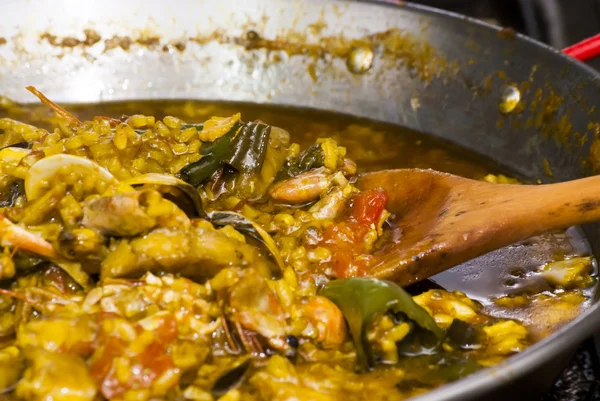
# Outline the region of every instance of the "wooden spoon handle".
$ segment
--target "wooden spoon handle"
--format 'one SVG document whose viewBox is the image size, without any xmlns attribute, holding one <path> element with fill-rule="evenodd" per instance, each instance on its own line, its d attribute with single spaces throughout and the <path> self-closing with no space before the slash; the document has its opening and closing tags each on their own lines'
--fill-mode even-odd
<svg viewBox="0 0 600 401">
<path fill-rule="evenodd" d="M 496 204 L 497 213 L 505 214 L 504 221 L 512 220 L 523 229 L 523 235 L 533 235 L 559 228 L 588 223 L 600 220 L 600 175 L 577 180 L 561 183 L 536 186 L 515 186 L 509 191 L 499 187 L 497 197 L 500 203 Z"/>
</svg>

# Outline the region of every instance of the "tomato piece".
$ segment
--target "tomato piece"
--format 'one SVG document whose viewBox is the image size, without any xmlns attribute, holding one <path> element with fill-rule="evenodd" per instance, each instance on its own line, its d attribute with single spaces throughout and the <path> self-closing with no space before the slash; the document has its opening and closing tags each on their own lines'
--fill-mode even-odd
<svg viewBox="0 0 600 401">
<path fill-rule="evenodd" d="M 330 226 L 325 229 L 321 243 L 332 251 L 332 262 L 336 277 L 342 278 L 365 275 L 374 258 L 368 254 L 364 244 L 365 236 L 370 230 L 372 225 L 378 222 L 385 208 L 388 197 L 384 189 L 377 188 L 355 194 L 350 200 L 350 206 L 343 220 Z"/>
<path fill-rule="evenodd" d="M 90 373 L 93 379 L 100 384 L 102 394 L 108 399 L 112 399 L 115 395 L 120 394 L 126 390 L 126 387 L 120 383 L 113 373 L 113 362 L 115 358 L 123 354 L 126 345 L 124 341 L 114 336 L 107 336 L 102 340 L 102 344 L 97 351 L 97 355 L 90 367 Z"/>
<path fill-rule="evenodd" d="M 129 383 L 130 388 L 149 388 L 155 380 L 168 370 L 175 367 L 171 357 L 167 355 L 165 347 L 157 341 L 154 341 L 145 348 L 139 356 L 135 358 L 138 369 L 131 369 L 140 373 L 138 373 L 133 375 L 133 376 Z"/>
<path fill-rule="evenodd" d="M 354 196 L 351 201 L 350 212 L 351 217 L 355 219 L 362 224 L 370 225 L 377 222 L 385 208 L 388 198 L 386 191 L 381 188 L 375 188 L 360 193 Z"/>
<path fill-rule="evenodd" d="M 154 338 L 140 353 L 133 355 L 127 353 L 128 342 L 106 332 L 98 339 L 96 351 L 90 369 L 92 377 L 98 382 L 103 396 L 108 399 L 118 397 L 127 391 L 133 389 L 148 388 L 152 386 L 153 382 L 168 370 L 175 368 L 174 362 L 168 352 L 168 346 L 176 341 L 178 334 L 177 323 L 173 315 L 163 315 L 157 327 L 152 333 Z M 128 357 L 130 375 L 127 382 L 121 382 L 117 376 L 114 362 L 116 357 Z M 135 325 L 137 335 L 141 335 L 146 331 L 139 325 Z"/>
<path fill-rule="evenodd" d="M 178 335 L 178 329 L 177 322 L 174 316 L 170 314 L 161 316 L 162 323 L 160 323 L 155 331 L 157 338 L 159 343 L 168 344 L 172 343 L 177 339 Z"/>
</svg>

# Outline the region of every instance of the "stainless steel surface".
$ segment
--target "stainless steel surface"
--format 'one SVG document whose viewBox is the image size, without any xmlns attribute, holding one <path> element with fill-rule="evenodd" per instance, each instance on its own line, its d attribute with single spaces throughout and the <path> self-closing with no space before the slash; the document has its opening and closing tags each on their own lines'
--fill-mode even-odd
<svg viewBox="0 0 600 401">
<path fill-rule="evenodd" d="M 588 154 L 590 140 L 582 146 L 574 134 L 594 138 L 589 122 L 598 120 L 598 112 L 591 107 L 600 104 L 599 74 L 545 46 L 473 21 L 419 7 L 322 0 L 172 1 L 67 0 L 59 2 L 5 0 L 2 5 L 0 52 L 0 93 L 19 101 L 35 102 L 34 98 L 22 88 L 33 84 L 57 102 L 90 102 L 147 98 L 185 98 L 247 101 L 309 107 L 343 112 L 404 125 L 450 140 L 511 167 L 516 172 L 529 178 L 547 180 L 541 161 L 546 158 L 554 170 L 553 180 L 571 179 L 582 175 L 580 160 Z M 563 329 L 506 362 L 422 396 L 418 400 L 506 399 L 510 393 L 507 386 L 541 372 L 529 385 L 531 391 L 547 388 L 578 344 L 600 327 L 600 312 L 598 304 Z M 349 71 L 340 43 L 333 38 L 359 39 L 394 28 L 400 29 L 400 46 L 374 40 L 372 68 L 359 75 Z M 504 89 L 510 84 L 520 85 L 520 99 L 526 107 L 506 114 L 499 113 Z M 250 50 L 256 33 L 261 38 L 281 40 L 297 51 L 288 52 L 260 47 Z M 85 40 L 84 29 L 93 29 L 101 38 L 94 45 L 76 44 Z M 551 138 L 561 128 L 570 134 L 562 143 Z M 586 228 L 594 245 L 598 236 L 597 226 Z M 544 99 L 560 99 L 547 114 Z M 119 41 L 127 49 L 109 47 Z M 559 125 L 562 116 L 569 116 L 563 125 Z"/>
</svg>

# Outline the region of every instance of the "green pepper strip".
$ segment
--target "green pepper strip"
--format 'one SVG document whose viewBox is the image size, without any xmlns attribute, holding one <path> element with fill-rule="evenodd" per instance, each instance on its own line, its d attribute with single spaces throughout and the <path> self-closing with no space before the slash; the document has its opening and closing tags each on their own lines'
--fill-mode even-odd
<svg viewBox="0 0 600 401">
<path fill-rule="evenodd" d="M 232 141 L 242 124 L 235 124 L 229 132 L 211 143 L 201 146 L 200 153 L 205 156 L 198 161 L 190 164 L 181 169 L 180 174 L 185 181 L 196 187 L 203 183 L 207 179 L 211 177 L 214 173 L 224 166 L 226 162 L 231 156 L 233 152 Z"/>
<path fill-rule="evenodd" d="M 227 162 L 239 172 L 244 173 L 255 173 L 261 170 L 264 161 L 268 142 L 271 130 L 271 126 L 261 123 L 250 122 L 245 124 L 233 141 L 233 153 Z"/>
<path fill-rule="evenodd" d="M 284 167 L 277 176 L 277 181 L 290 178 L 306 172 L 312 169 L 322 167 L 324 163 L 324 155 L 320 144 L 314 144 L 303 151 L 298 158 L 298 159 Z"/>
<path fill-rule="evenodd" d="M 251 122 L 249 123 L 238 123 L 225 135 L 208 144 L 203 145 L 200 152 L 204 157 L 197 162 L 185 166 L 181 171 L 182 178 L 192 185 L 197 187 L 210 177 L 227 163 L 242 174 L 253 174 L 258 172 L 263 166 L 271 130 L 271 126 L 261 123 Z"/>
<path fill-rule="evenodd" d="M 423 328 L 433 333 L 440 342 L 445 336 L 445 331 L 440 328 L 428 312 L 416 303 L 408 293 L 399 286 L 391 282 L 372 278 L 364 278 L 360 277 L 329 281 L 318 294 L 329 299 L 338 306 L 347 322 L 357 353 L 357 360 L 361 368 L 366 369 L 372 368 L 376 362 L 370 346 L 366 338 L 366 330 L 375 318 L 389 311 L 402 312 L 411 320 Z"/>
<path fill-rule="evenodd" d="M 204 124 L 205 123 L 190 123 L 186 124 L 182 124 L 180 128 L 182 130 L 184 130 L 188 128 L 196 128 L 198 132 L 201 132 L 203 130 Z"/>
</svg>

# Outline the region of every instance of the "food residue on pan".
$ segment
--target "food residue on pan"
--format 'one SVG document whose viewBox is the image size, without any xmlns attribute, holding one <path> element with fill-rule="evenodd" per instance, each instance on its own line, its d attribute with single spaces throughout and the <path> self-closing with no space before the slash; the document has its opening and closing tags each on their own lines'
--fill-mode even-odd
<svg viewBox="0 0 600 401">
<path fill-rule="evenodd" d="M 127 51 L 134 45 L 142 46 L 167 52 L 173 49 L 183 53 L 190 41 L 202 45 L 214 41 L 221 43 L 233 43 L 244 47 L 249 50 L 262 49 L 272 52 L 286 52 L 288 56 L 306 55 L 314 60 L 306 65 L 307 74 L 316 82 L 321 72 L 317 67 L 317 60 L 323 60 L 327 56 L 349 60 L 353 49 L 360 48 L 372 49 L 376 58 L 382 57 L 384 66 L 397 62 L 415 73 L 421 79 L 428 82 L 435 77 L 455 77 L 459 70 L 458 63 L 451 61 L 425 41 L 397 28 L 355 39 L 348 39 L 338 36 L 326 36 L 310 41 L 306 33 L 289 30 L 273 39 L 262 37 L 257 31 L 250 29 L 239 37 L 232 37 L 223 30 L 218 30 L 206 35 L 194 35 L 165 43 L 158 35 L 146 34 L 136 37 L 126 35 L 103 38 L 94 30 L 88 29 L 83 32 L 84 40 L 69 36 L 61 38 L 46 32 L 41 37 L 54 46 L 62 47 L 93 46 L 102 41 L 105 51 L 120 48 Z M 579 144 L 585 141 L 585 134 L 573 131 L 568 110 L 562 112 L 560 108 L 564 101 L 549 84 L 530 93 L 529 88 L 533 77 L 517 86 L 523 93 L 516 109 L 511 109 L 511 114 L 519 114 L 526 105 L 530 108 L 525 121 L 518 117 L 511 117 L 510 128 L 534 127 L 544 135 L 555 138 L 558 142 L 570 148 L 580 148 Z M 494 83 L 493 77 L 500 79 L 502 85 L 511 84 L 503 71 L 497 71 L 482 81 L 481 88 L 473 84 L 473 89 L 477 91 L 483 88 L 483 93 L 491 93 Z M 326 26 L 325 22 L 318 22 L 312 25 L 311 33 L 317 37 Z M 515 32 L 506 28 L 499 31 L 498 35 L 503 38 L 514 38 Z M 504 127 L 504 117 L 500 117 L 497 126 Z M 277 62 L 281 57 L 271 57 L 270 62 Z M 535 73 L 538 66 L 534 65 L 531 75 Z"/>
<path fill-rule="evenodd" d="M 505 27 L 501 29 L 500 29 L 497 34 L 498 38 L 506 40 L 511 40 L 515 39 L 516 35 L 516 31 L 513 28 L 509 27 Z"/>
<path fill-rule="evenodd" d="M 583 162 L 585 162 L 584 166 L 589 163 L 594 173 L 599 174 L 600 172 L 600 123 L 588 123 L 588 131 L 592 132 L 593 138 L 590 146 L 589 153 L 589 157 Z"/>
<path fill-rule="evenodd" d="M 249 50 L 262 49 L 269 51 L 283 51 L 290 56 L 299 55 L 307 55 L 315 59 L 321 59 L 326 56 L 347 59 L 354 48 L 371 49 L 389 61 L 400 61 L 407 68 L 416 72 L 421 79 L 429 81 L 434 77 L 438 77 L 444 74 L 455 74 L 458 66 L 447 60 L 426 42 L 407 32 L 397 29 L 391 29 L 386 31 L 355 39 L 348 39 L 338 36 L 322 37 L 316 42 L 309 42 L 305 33 L 296 32 L 291 30 L 284 34 L 279 35 L 276 39 L 266 39 L 253 30 L 249 30 L 240 37 L 233 37 L 227 34 L 222 30 L 218 30 L 208 35 L 198 35 L 180 39 L 170 43 L 163 43 L 158 36 L 146 35 L 135 38 L 130 36 L 114 36 L 103 40 L 105 51 L 120 48 L 127 51 L 135 44 L 153 49 L 158 48 L 167 51 L 171 46 L 180 51 L 185 51 L 187 42 L 204 44 L 214 41 L 221 43 L 233 43 L 244 47 Z M 46 40 L 53 46 L 71 48 L 79 46 L 86 47 L 93 46 L 102 41 L 100 35 L 95 30 L 84 30 L 85 39 L 81 40 L 73 36 L 59 37 L 47 32 L 41 35 L 42 39 Z"/>
<path fill-rule="evenodd" d="M 92 46 L 100 41 L 101 39 L 100 35 L 94 30 L 90 29 L 85 29 L 84 32 L 85 39 L 81 40 L 77 38 L 68 36 L 60 38 L 56 36 L 49 33 L 44 33 L 39 37 L 46 40 L 53 46 L 62 47 L 74 47 L 80 45 L 88 46 Z"/>
<path fill-rule="evenodd" d="M 221 43 L 234 43 L 249 50 L 263 49 L 269 52 L 285 52 L 288 56 L 305 55 L 313 60 L 306 63 L 306 72 L 314 82 L 318 82 L 323 70 L 327 67 L 327 57 L 341 58 L 350 61 L 353 49 L 360 48 L 372 49 L 374 58 L 381 61 L 384 69 L 391 65 L 401 65 L 415 73 L 422 81 L 429 82 L 436 77 L 458 77 L 459 66 L 457 62 L 448 60 L 442 53 L 422 39 L 402 30 L 393 29 L 355 39 L 347 39 L 337 36 L 327 36 L 309 40 L 307 34 L 290 30 L 271 39 L 263 37 L 255 30 L 249 28 L 244 35 L 233 37 L 221 29 L 206 35 L 194 35 L 167 42 L 155 35 L 143 34 L 137 37 L 125 35 L 102 38 L 94 29 L 85 29 L 81 38 L 73 36 L 58 37 L 48 32 L 40 36 L 53 46 L 67 48 L 97 46 L 103 46 L 104 52 L 119 48 L 128 51 L 134 46 L 142 46 L 149 49 L 157 49 L 167 52 L 173 50 L 185 52 L 190 42 L 202 45 L 214 41 Z M 532 88 L 533 75 L 539 66 L 533 65 L 529 80 L 515 85 L 521 92 L 521 100 L 515 104 L 506 103 L 510 108 L 511 117 L 501 116 L 495 125 L 499 128 L 506 127 L 505 120 L 510 117 L 508 125 L 512 130 L 533 127 L 545 136 L 553 138 L 571 150 L 580 150 L 587 139 L 586 132 L 574 132 L 571 121 L 571 112 L 565 108 L 565 98 L 561 95 L 549 84 L 542 88 Z M 495 86 L 495 78 L 500 79 L 500 85 L 513 84 L 503 71 L 495 71 L 488 77 L 482 80 L 480 85 L 471 85 L 477 95 L 491 93 Z M 322 21 L 314 24 L 311 30 L 312 36 L 318 36 L 326 26 Z M 497 34 L 504 38 L 514 38 L 514 32 L 508 29 L 503 29 Z M 269 58 L 269 62 L 277 62 L 283 59 L 275 54 Z M 586 107 L 587 112 L 593 112 L 594 107 Z M 362 72 L 371 70 L 365 67 L 359 70 Z M 0 38 L 0 45 L 4 42 Z M 506 115 L 507 110 L 502 109 Z"/>
</svg>

